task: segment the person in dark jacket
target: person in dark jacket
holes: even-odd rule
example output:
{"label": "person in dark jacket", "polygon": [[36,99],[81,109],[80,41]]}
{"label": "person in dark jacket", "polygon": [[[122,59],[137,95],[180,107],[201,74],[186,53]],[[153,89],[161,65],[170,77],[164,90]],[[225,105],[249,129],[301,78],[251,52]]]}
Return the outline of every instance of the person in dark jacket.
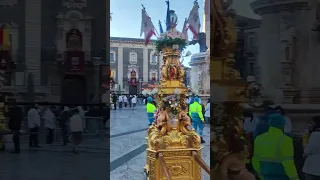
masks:
{"label": "person in dark jacket", "polygon": [[60,125],[63,141],[63,142],[62,146],[66,146],[68,143],[68,123],[71,116],[71,113],[69,107],[64,107],[64,108],[60,115],[59,122],[59,127]]}
{"label": "person in dark jacket", "polygon": [[17,106],[15,102],[11,102],[13,103],[11,107],[10,106],[8,114],[9,122],[9,128],[13,133],[12,142],[13,140],[14,147],[14,151],[11,153],[20,153],[20,134],[22,119],[23,119],[22,110],[21,108]]}
{"label": "person in dark jacket", "polygon": [[118,99],[117,95],[114,93],[112,99],[114,106],[114,110],[116,110],[116,107]]}

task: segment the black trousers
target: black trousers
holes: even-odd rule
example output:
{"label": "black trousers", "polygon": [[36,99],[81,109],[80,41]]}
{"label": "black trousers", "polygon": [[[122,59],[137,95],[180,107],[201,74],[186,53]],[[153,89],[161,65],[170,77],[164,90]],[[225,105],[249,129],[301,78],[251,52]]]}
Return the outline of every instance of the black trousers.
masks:
{"label": "black trousers", "polygon": [[118,109],[117,108],[117,106],[116,102],[113,102],[114,106],[114,110]]}
{"label": "black trousers", "polygon": [[54,129],[48,128],[47,127],[46,141],[47,144],[52,144],[54,140]]}
{"label": "black trousers", "polygon": [[63,126],[62,128],[61,126],[61,133],[63,140],[63,145],[67,145],[68,143],[68,130],[67,126]]}
{"label": "black trousers", "polygon": [[119,102],[119,108],[122,108],[122,102]]}
{"label": "black trousers", "polygon": [[39,146],[39,127],[33,127],[35,128],[30,128],[29,130],[30,134],[29,139],[29,146]]}
{"label": "black trousers", "polygon": [[13,130],[13,135],[12,139],[14,146],[14,151],[19,152],[20,152],[20,131],[18,130]]}

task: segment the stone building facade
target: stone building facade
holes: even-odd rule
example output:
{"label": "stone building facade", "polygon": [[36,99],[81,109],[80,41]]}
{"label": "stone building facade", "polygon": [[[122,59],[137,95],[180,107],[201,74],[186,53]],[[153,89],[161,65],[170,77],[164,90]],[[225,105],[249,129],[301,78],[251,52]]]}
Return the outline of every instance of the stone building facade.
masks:
{"label": "stone building facade", "polygon": [[82,0],[78,1],[62,0],[48,0],[44,1],[40,0],[11,0],[11,1],[0,1],[0,23],[5,23],[10,25],[10,30],[12,45],[11,53],[12,59],[16,65],[15,70],[11,71],[10,84],[9,84],[22,101],[25,94],[28,81],[28,75],[32,74],[35,93],[43,96],[37,96],[38,100],[54,102],[60,102],[87,103],[99,100],[100,86],[98,81],[100,74],[100,62],[105,62],[106,56],[106,44],[105,40],[106,34],[106,7],[106,1],[100,0]]}
{"label": "stone building facade", "polygon": [[258,50],[259,45],[258,38],[258,32],[260,25],[260,21],[258,20],[245,17],[241,16],[236,16],[235,22],[236,26],[237,34],[237,46],[235,54],[236,65],[235,63],[236,68],[244,79],[248,76],[255,76],[258,80],[259,78],[259,68],[257,64]]}
{"label": "stone building facade", "polygon": [[156,51],[155,50],[154,42],[152,40],[146,47],[144,39],[129,38],[115,37],[110,37],[110,68],[113,73],[115,83],[111,90],[117,93],[130,94],[137,94],[141,93],[141,89],[143,84],[149,83],[153,84],[158,82],[160,78],[161,57],[155,55]]}

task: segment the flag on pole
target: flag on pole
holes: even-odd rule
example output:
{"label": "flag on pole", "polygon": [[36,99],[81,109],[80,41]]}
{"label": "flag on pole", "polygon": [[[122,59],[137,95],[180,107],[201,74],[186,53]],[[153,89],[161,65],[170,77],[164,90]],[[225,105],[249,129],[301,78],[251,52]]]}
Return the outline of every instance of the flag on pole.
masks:
{"label": "flag on pole", "polygon": [[188,25],[187,27],[188,22],[187,18],[186,18],[184,23],[182,31],[183,36],[187,41],[188,39]]}
{"label": "flag on pole", "polygon": [[159,19],[159,24],[160,34],[162,34],[164,32],[162,26],[161,21]]}
{"label": "flag on pole", "polygon": [[142,16],[141,31],[140,35],[141,37],[144,32],[145,40],[145,41],[146,46],[149,42],[152,36],[155,35],[155,29],[150,17],[147,14],[145,9],[143,7],[142,12]]}
{"label": "flag on pole", "polygon": [[193,34],[193,40],[198,40],[198,36],[200,31],[201,23],[200,25],[199,12],[199,6],[197,2],[195,2],[193,7],[189,15],[188,21],[189,27],[189,28]]}
{"label": "flag on pole", "polygon": [[170,4],[169,0],[166,1],[167,5],[167,9],[166,20],[166,30],[169,31],[171,29],[170,24],[171,24],[170,15]]}

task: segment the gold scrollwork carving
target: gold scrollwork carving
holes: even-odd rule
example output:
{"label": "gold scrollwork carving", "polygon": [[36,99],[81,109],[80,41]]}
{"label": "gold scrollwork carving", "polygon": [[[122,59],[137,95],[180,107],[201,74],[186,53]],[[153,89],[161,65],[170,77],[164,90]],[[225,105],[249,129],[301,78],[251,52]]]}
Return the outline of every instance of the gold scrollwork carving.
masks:
{"label": "gold scrollwork carving", "polygon": [[176,157],[179,156],[177,157],[182,156],[191,156],[191,151],[187,151],[181,150],[183,151],[179,151],[167,152],[163,152],[163,156],[166,157]]}
{"label": "gold scrollwork carving", "polygon": [[181,164],[171,164],[169,165],[168,166],[169,171],[172,177],[173,176],[180,176],[185,174],[188,173],[188,169],[186,168]]}

